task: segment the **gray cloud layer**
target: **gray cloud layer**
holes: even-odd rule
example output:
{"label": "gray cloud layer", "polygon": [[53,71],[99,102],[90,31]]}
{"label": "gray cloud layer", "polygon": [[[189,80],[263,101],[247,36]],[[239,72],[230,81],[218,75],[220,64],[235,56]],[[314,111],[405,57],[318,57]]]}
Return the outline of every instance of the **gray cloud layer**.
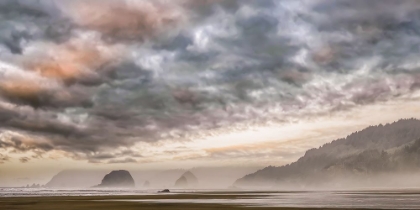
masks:
{"label": "gray cloud layer", "polygon": [[[130,147],[137,142],[153,142],[166,139],[186,139],[207,134],[216,130],[242,128],[269,122],[282,122],[391,99],[411,93],[420,87],[420,74],[418,61],[420,41],[419,35],[420,5],[417,1],[377,0],[366,1],[286,0],[281,1],[259,0],[233,1],[174,1],[167,6],[164,1],[16,1],[0,0],[0,105],[1,129],[5,134],[0,141],[0,148],[12,148],[18,151],[35,151],[39,153],[55,150],[67,151],[72,158],[109,163],[134,162],[141,157],[141,152],[129,151],[122,155],[108,153],[113,149]],[[7,161],[7,156],[0,156],[0,162]],[[26,163],[30,159],[20,159]]]}

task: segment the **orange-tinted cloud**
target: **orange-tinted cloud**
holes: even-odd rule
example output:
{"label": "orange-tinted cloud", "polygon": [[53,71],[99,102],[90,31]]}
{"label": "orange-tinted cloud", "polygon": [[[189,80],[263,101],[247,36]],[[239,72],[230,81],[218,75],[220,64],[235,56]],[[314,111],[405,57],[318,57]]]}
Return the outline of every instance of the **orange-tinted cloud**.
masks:
{"label": "orange-tinted cloud", "polygon": [[99,72],[107,63],[115,61],[122,56],[124,56],[124,48],[113,45],[105,45],[95,37],[91,38],[85,38],[81,37],[71,39],[66,42],[60,44],[40,43],[31,47],[32,51],[27,51],[27,56],[19,60],[21,69],[7,71],[11,74],[0,81],[0,94],[5,98],[14,103],[28,105],[37,108],[44,106],[90,106],[89,98],[87,89],[82,90],[77,86],[68,87],[75,82],[85,85],[97,84],[103,81],[103,74],[108,72]]}
{"label": "orange-tinted cloud", "polygon": [[141,40],[155,36],[163,28],[175,25],[180,21],[182,16],[178,9],[170,5],[165,6],[164,4],[157,1],[140,1],[136,2],[120,1],[73,1],[66,10],[68,11],[76,23],[81,26],[90,29],[95,30],[111,38],[122,39],[130,39]]}
{"label": "orange-tinted cloud", "polygon": [[32,107],[37,108],[47,106],[47,107],[76,106],[91,106],[87,92],[82,92],[75,88],[65,88],[53,83],[44,85],[45,81],[34,81],[29,79],[21,78],[19,79],[11,79],[0,81],[0,92],[1,96],[10,101],[17,104],[22,105],[29,105]]}
{"label": "orange-tinted cloud", "polygon": [[[41,137],[41,138],[20,133],[16,132],[4,132],[0,134],[0,148],[5,149],[13,149],[9,151],[12,153],[21,153],[30,151],[34,153],[33,157],[39,157],[44,153],[53,149],[52,145],[50,143],[47,139]],[[34,127],[35,126],[41,127],[43,125],[32,123]],[[27,122],[23,123],[32,124]]]}
{"label": "orange-tinted cloud", "polygon": [[38,106],[40,103],[41,98],[40,100],[41,95],[43,92],[43,88],[38,84],[34,82],[27,80],[8,80],[1,83],[0,84],[0,90],[3,96],[13,101],[15,101],[23,103],[28,103],[34,106]]}
{"label": "orange-tinted cloud", "polygon": [[36,72],[42,76],[47,78],[54,79],[62,81],[66,83],[72,82],[83,76],[85,72],[92,70],[99,67],[106,62],[111,59],[101,54],[99,50],[93,46],[85,45],[82,43],[76,45],[74,44],[65,44],[46,49],[50,51],[54,54],[46,57],[37,58],[33,60],[26,62],[26,68]]}

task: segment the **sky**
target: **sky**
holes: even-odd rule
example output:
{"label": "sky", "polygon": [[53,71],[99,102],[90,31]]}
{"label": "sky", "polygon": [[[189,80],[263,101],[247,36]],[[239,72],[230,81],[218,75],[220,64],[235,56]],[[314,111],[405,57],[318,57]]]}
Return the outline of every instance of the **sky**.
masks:
{"label": "sky", "polygon": [[0,0],[0,177],[18,177],[22,174],[52,174],[68,168],[90,168],[165,169],[210,166],[279,166],[297,160],[306,150],[345,136],[370,125],[392,122],[402,118],[420,118],[420,62],[420,2],[412,0],[136,0]]}

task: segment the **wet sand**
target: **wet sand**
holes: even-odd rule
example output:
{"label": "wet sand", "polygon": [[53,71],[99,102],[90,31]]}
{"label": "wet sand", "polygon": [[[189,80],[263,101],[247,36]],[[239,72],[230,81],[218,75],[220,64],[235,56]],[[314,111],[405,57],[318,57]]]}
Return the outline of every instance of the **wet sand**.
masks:
{"label": "wet sand", "polygon": [[6,197],[0,198],[0,209],[3,210],[136,210],[140,209],[145,210],[183,210],[202,209],[207,210],[211,209],[220,210],[240,209],[255,210],[292,210],[339,209],[341,210],[350,208],[302,208],[280,207],[261,207],[237,204],[233,203],[232,204],[226,203],[222,204],[210,203],[197,203],[179,202],[175,203],[167,202],[157,202],[155,201],[172,199],[175,200],[188,200],[201,199],[199,200],[226,199],[262,199],[261,195],[257,196],[248,194],[241,194],[231,195],[212,193],[202,193],[198,194],[166,194],[144,195],[122,196],[72,196],[58,197],[54,196],[46,197]]}

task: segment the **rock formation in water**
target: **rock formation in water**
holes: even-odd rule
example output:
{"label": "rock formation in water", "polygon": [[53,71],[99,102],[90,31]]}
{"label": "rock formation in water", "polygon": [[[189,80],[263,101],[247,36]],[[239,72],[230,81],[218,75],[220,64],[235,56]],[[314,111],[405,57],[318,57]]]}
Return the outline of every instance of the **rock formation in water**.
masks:
{"label": "rock formation in water", "polygon": [[45,186],[44,185],[36,184],[35,183],[31,185],[28,184],[22,188],[44,188]]}
{"label": "rock formation in water", "polygon": [[124,170],[121,170],[117,171],[113,171],[105,176],[100,184],[94,187],[113,188],[134,188],[135,184],[134,180],[129,172]]}
{"label": "rock formation in water", "polygon": [[186,171],[175,183],[175,187],[180,188],[194,188],[198,186],[198,180],[194,174],[189,171]]}
{"label": "rock formation in water", "polygon": [[181,176],[175,183],[175,187],[180,188],[184,188],[188,187],[188,183],[187,179],[183,176]]}
{"label": "rock formation in water", "polygon": [[[256,171],[263,167],[197,167],[189,170],[195,176],[200,180],[199,187],[207,189],[221,189],[226,188],[231,185],[239,178]],[[71,169],[62,171],[56,174],[46,185],[47,188],[68,189],[87,189],[100,184],[105,175],[111,171],[100,169]],[[174,169],[172,170],[142,170],[134,171],[130,170],[130,173],[134,180],[137,186],[146,189],[164,189],[174,187],[174,184],[187,170],[181,169]],[[146,181],[150,183],[148,188]]]}
{"label": "rock formation in water", "polygon": [[100,170],[101,171],[91,170],[64,170],[55,175],[45,186],[48,188],[52,188],[73,189],[81,189],[90,188],[91,186],[100,184],[102,179],[110,171],[106,171]]}

